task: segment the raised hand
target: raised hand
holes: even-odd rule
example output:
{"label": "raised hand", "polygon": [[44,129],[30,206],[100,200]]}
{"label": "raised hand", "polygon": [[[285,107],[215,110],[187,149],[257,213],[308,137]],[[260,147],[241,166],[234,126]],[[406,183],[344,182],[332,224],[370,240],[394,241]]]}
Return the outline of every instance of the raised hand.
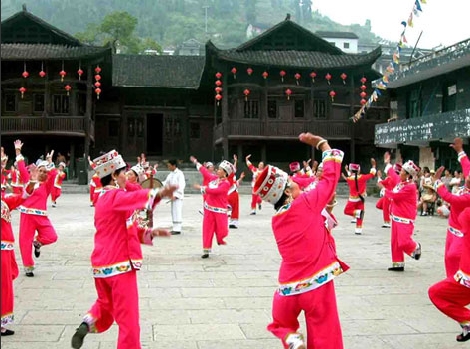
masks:
{"label": "raised hand", "polygon": [[438,168],[433,176],[433,182],[437,181],[436,180],[441,178],[442,176],[443,171],[444,173],[445,168],[446,167],[442,166]]}
{"label": "raised hand", "polygon": [[153,228],[151,231],[152,236],[155,237],[169,237],[171,236],[171,232],[169,230],[161,228]]}
{"label": "raised hand", "polygon": [[317,147],[318,143],[324,139],[323,137],[316,135],[311,134],[313,133],[308,132],[306,133],[301,133],[298,137],[301,142],[308,144],[314,147]]}
{"label": "raised hand", "polygon": [[460,153],[463,149],[463,142],[462,138],[457,137],[453,140],[455,141],[449,146],[451,147],[458,153]]}
{"label": "raised hand", "polygon": [[385,164],[389,164],[391,159],[391,156],[389,152],[388,151],[384,153],[384,162]]}
{"label": "raised hand", "polygon": [[[22,140],[17,139],[19,140],[15,140],[14,142],[14,146],[16,150],[17,149],[21,150],[23,145],[24,144],[20,141]],[[3,152],[3,147],[2,150]]]}
{"label": "raised hand", "polygon": [[198,159],[193,156],[190,156],[190,161],[194,164],[195,164],[199,161],[196,160]]}
{"label": "raised hand", "polygon": [[251,154],[250,154],[246,156],[245,159],[246,161],[250,161],[249,160],[251,156]]}
{"label": "raised hand", "polygon": [[373,158],[371,158],[370,161],[371,161],[371,165],[372,167],[376,167],[376,160]]}

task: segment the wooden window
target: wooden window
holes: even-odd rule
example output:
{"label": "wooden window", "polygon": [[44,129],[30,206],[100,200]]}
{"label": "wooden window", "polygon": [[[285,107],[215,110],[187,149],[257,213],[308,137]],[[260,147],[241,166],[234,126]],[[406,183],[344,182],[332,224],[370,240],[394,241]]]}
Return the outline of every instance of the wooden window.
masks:
{"label": "wooden window", "polygon": [[65,95],[53,95],[53,110],[55,114],[68,114],[69,112],[69,98],[68,96],[64,94]]}
{"label": "wooden window", "polygon": [[277,118],[277,101],[272,99],[270,100],[268,100],[268,118]]}
{"label": "wooden window", "polygon": [[346,42],[343,43],[343,48],[345,49],[349,49],[350,47],[350,43]]}
{"label": "wooden window", "polygon": [[258,101],[252,100],[248,100],[244,101],[244,118],[258,118],[258,112],[259,110],[258,105],[259,105]]}
{"label": "wooden window", "polygon": [[319,118],[326,118],[327,114],[327,102],[325,98],[321,98],[319,99],[315,99],[313,102],[313,111],[314,117]]}
{"label": "wooden window", "polygon": [[33,105],[33,111],[36,112],[43,112],[45,108],[45,95],[43,94],[34,94],[33,97],[34,102]]}
{"label": "wooden window", "polygon": [[17,95],[15,94],[5,94],[4,98],[5,102],[4,107],[5,112],[13,112],[17,111]]}
{"label": "wooden window", "polygon": [[201,137],[201,131],[200,124],[197,122],[191,122],[190,125],[190,138],[196,139],[200,139]]}
{"label": "wooden window", "polygon": [[296,99],[294,109],[295,107],[294,114],[295,118],[303,118],[304,116],[304,100],[302,99]]}
{"label": "wooden window", "polygon": [[421,115],[421,92],[418,88],[414,90],[410,91],[408,95],[408,99],[406,117],[409,118],[413,118],[420,117]]}

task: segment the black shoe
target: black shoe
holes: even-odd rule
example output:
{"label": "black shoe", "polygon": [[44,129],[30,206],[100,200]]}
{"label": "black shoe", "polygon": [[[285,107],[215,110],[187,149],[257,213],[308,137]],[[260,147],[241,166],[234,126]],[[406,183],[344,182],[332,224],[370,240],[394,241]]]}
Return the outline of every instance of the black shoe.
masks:
{"label": "black shoe", "polygon": [[89,331],[88,325],[84,322],[80,324],[72,338],[71,345],[72,343],[72,348],[77,349],[81,348],[83,344],[84,338],[88,333]]}
{"label": "black shoe", "polygon": [[209,258],[209,254],[205,253],[207,254],[204,254],[200,257],[203,259]]}
{"label": "black shoe", "polygon": [[179,235],[182,233],[179,231],[171,231],[171,235]]}
{"label": "black shoe", "polygon": [[233,229],[237,229],[239,228],[235,225],[231,224],[230,226],[229,224],[229,228]]}
{"label": "black shoe", "polygon": [[253,211],[249,214],[252,215],[256,215],[256,212]]}
{"label": "black shoe", "polygon": [[404,271],[404,267],[392,267],[388,268],[389,271],[393,271],[402,272]]}
{"label": "black shoe", "polygon": [[25,275],[28,277],[34,277],[34,273],[31,271],[30,272],[26,272]]}
{"label": "black shoe", "polygon": [[40,256],[41,251],[40,253],[41,244],[37,241],[34,241],[33,243],[34,249],[34,254],[36,258],[39,258]]}
{"label": "black shoe", "polygon": [[418,246],[414,253],[413,259],[414,258],[415,260],[419,260],[421,256],[421,246],[419,242],[418,245]]}
{"label": "black shoe", "polygon": [[[456,338],[457,341],[460,342],[464,342],[468,340],[470,340],[470,332],[469,332],[465,335],[462,334],[464,333],[459,334]],[[2,334],[3,336],[3,333]]]}
{"label": "black shoe", "polygon": [[15,332],[12,330],[6,329],[6,330],[1,332],[1,336],[9,336],[14,334]]}
{"label": "black shoe", "polygon": [[262,208],[261,204],[258,204],[258,209],[261,210]]}

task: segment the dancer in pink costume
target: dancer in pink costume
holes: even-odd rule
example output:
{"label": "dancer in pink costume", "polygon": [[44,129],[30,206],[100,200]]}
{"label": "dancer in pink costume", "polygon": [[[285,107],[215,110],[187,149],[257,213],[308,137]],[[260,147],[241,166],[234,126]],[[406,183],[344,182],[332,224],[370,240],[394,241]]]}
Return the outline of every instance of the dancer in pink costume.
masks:
{"label": "dancer in pink costume", "polygon": [[[52,190],[57,171],[52,162],[53,151],[46,156],[47,161],[42,161],[37,165],[38,177],[38,181],[32,194],[17,208],[20,213],[20,225],[19,231],[20,249],[23,265],[25,270],[26,276],[31,277],[35,276],[33,272],[35,263],[32,257],[33,245],[35,258],[39,258],[42,246],[53,244],[57,241],[57,234],[52,224],[47,215],[47,200]],[[19,139],[15,143],[16,159],[21,176],[27,182],[31,178],[24,163],[24,159],[21,155],[21,149],[23,145]],[[35,236],[36,230],[38,234]]]}
{"label": "dancer in pink costume", "polygon": [[52,203],[52,207],[56,207],[57,205],[57,199],[61,196],[62,184],[66,176],[66,173],[64,172],[66,165],[64,162],[59,163],[59,164],[57,173],[55,177],[54,184],[51,194]]}
{"label": "dancer in pink costume", "polygon": [[467,207],[458,217],[461,227],[463,235],[463,250],[460,261],[458,271],[453,275],[449,276],[445,279],[431,286],[428,291],[429,297],[432,302],[441,312],[458,322],[462,329],[462,333],[456,337],[457,342],[462,342],[470,340],[470,309],[467,308],[470,303],[470,207]]}
{"label": "dancer in pink costume", "polygon": [[2,189],[1,198],[1,285],[1,336],[13,335],[14,331],[5,327],[13,323],[14,319],[14,293],[13,282],[19,274],[19,272],[15,257],[14,248],[14,244],[15,240],[11,223],[11,211],[20,205],[32,192],[36,183],[37,174],[34,168],[30,180],[22,193],[7,194]]}
{"label": "dancer in pink costume", "polygon": [[238,189],[242,180],[245,176],[244,172],[240,173],[240,178],[236,179],[237,159],[237,155],[233,156],[234,161],[233,165],[234,167],[233,172],[228,178],[231,185],[228,194],[229,216],[229,228],[237,229],[239,221],[239,196]]}
{"label": "dancer in pink costume", "polygon": [[100,178],[103,186],[103,190],[96,204],[94,222],[96,231],[94,239],[94,248],[91,258],[93,273],[98,299],[84,317],[82,322],[72,338],[72,348],[79,348],[83,345],[84,337],[90,332],[103,332],[109,329],[114,322],[118,323],[119,331],[117,349],[141,349],[137,277],[136,271],[142,267],[142,258],[141,243],[152,245],[152,238],[158,236],[170,236],[170,231],[158,229],[138,230],[135,218],[135,210],[142,208],[151,209],[165,196],[171,197],[177,186],[164,187],[157,189],[144,189],[132,191],[125,190],[127,180],[125,172],[126,164],[120,155],[114,150],[95,159],[95,171]]}
{"label": "dancer in pink costume", "polygon": [[[386,189],[392,190],[394,185],[392,180],[387,174],[385,179],[382,179],[380,175],[377,183],[381,190],[381,195],[380,199],[376,202],[376,208],[382,210],[383,219],[383,223],[382,228],[391,228],[391,217],[390,213],[391,207],[391,200],[384,196]],[[401,170],[401,164],[396,163],[393,167],[395,171],[395,173],[399,174]]]}
{"label": "dancer in pink costume", "polygon": [[[246,164],[252,173],[252,184],[251,182],[252,187],[253,187],[258,175],[263,171],[264,167],[265,167],[264,162],[260,161],[257,167],[256,167],[252,164],[250,160],[251,154],[249,154],[249,155],[245,157]],[[256,215],[256,208],[258,205],[258,209],[261,209],[261,205],[262,201],[259,195],[252,193],[252,198],[250,208],[251,206],[251,211],[250,215]]]}
{"label": "dancer in pink costume", "polygon": [[[323,153],[323,174],[315,187],[302,194],[298,185],[281,170],[273,166],[268,165],[255,182],[254,191],[261,196],[263,200],[274,205],[276,212],[272,219],[272,229],[282,260],[278,276],[279,286],[274,295],[272,312],[273,322],[268,325],[268,330],[281,340],[285,348],[294,349],[314,348],[319,349],[343,349],[342,332],[337,309],[333,278],[350,268],[338,259],[333,238],[325,225],[325,218],[321,213],[332,199],[341,171],[341,163],[344,155],[342,151],[331,149],[326,140],[310,133],[299,134],[300,141],[315,147]],[[298,317],[302,309],[305,313],[307,330],[307,344],[299,330]]]}
{"label": "dancer in pink costume", "polygon": [[391,213],[392,220],[391,241],[392,267],[388,268],[389,271],[394,271],[403,272],[405,267],[404,256],[405,253],[418,261],[421,256],[421,245],[413,240],[412,236],[414,231],[414,222],[417,212],[417,189],[413,179],[421,169],[410,160],[403,165],[399,175],[395,173],[395,171],[390,163],[390,155],[387,151],[384,156],[384,162],[386,166],[385,172],[391,177],[391,181],[394,186],[392,190],[386,189],[385,193],[385,197],[392,200]]}
{"label": "dancer in pink costume", "polygon": [[200,164],[194,156],[190,156],[190,161],[194,164],[204,177],[204,180],[209,182],[207,186],[202,186],[198,184],[194,184],[194,188],[198,189],[205,196],[203,224],[203,253],[201,258],[208,258],[211,251],[214,234],[219,245],[226,245],[225,239],[228,235],[228,217],[227,213],[228,199],[228,192],[230,188],[230,183],[227,178],[234,172],[233,164],[225,160],[220,163],[215,175],[209,172],[204,166]]}

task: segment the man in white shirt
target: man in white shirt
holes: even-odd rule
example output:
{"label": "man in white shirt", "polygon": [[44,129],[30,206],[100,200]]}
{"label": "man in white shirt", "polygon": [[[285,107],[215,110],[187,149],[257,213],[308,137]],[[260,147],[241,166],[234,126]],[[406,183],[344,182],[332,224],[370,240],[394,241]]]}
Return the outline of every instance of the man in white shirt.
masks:
{"label": "man in white shirt", "polygon": [[163,183],[164,186],[169,185],[177,185],[178,189],[173,192],[173,197],[171,203],[171,210],[173,227],[171,233],[173,235],[177,235],[181,234],[182,224],[182,211],[183,205],[184,191],[186,183],[184,174],[177,166],[177,159],[168,160],[167,167],[170,171],[167,177]]}

